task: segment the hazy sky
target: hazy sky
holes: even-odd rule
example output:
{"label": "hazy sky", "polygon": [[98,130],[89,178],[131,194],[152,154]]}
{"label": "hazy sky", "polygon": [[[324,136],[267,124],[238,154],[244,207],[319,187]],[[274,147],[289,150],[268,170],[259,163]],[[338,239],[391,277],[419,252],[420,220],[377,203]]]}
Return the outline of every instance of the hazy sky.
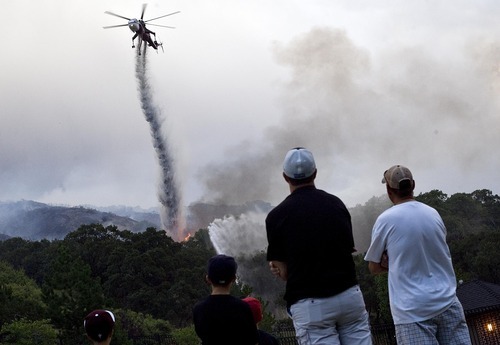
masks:
{"label": "hazy sky", "polygon": [[[317,186],[336,194],[351,207],[385,191],[381,181],[383,171],[394,164],[405,164],[413,171],[418,193],[438,189],[448,194],[485,189],[500,193],[498,146],[500,142],[500,1],[414,1],[254,0],[176,0],[149,2],[145,20],[176,11],[181,13],[153,22],[177,27],[173,29],[150,27],[164,44],[165,52],[147,54],[154,97],[164,119],[163,127],[176,163],[179,187],[184,206],[199,200],[238,203],[259,199],[276,204],[289,192],[281,176],[281,162],[288,148],[306,146],[316,155],[318,171]],[[134,70],[135,55],[131,45],[132,32],[126,27],[103,31],[102,27],[126,22],[103,13],[108,10],[128,17],[139,17],[142,1],[131,0],[17,1],[2,0],[0,107],[0,201],[30,199],[54,204],[157,206],[158,166],[148,126],[140,107]]]}

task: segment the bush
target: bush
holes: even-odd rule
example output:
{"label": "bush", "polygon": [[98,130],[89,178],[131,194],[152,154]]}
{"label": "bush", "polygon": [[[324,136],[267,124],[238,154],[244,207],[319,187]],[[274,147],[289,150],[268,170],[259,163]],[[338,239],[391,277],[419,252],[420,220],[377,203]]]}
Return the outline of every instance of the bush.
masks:
{"label": "bush", "polygon": [[176,329],[172,331],[172,335],[174,339],[177,344],[188,345],[198,345],[200,344],[200,340],[196,334],[194,327],[195,326],[192,326],[188,327]]}
{"label": "bush", "polygon": [[20,319],[20,320],[5,324],[2,328],[1,331],[3,338],[0,343],[0,345],[14,344],[19,345],[30,345],[34,344],[43,345],[53,345],[57,343],[57,332],[50,323],[49,320],[43,320],[31,321],[24,319]]}

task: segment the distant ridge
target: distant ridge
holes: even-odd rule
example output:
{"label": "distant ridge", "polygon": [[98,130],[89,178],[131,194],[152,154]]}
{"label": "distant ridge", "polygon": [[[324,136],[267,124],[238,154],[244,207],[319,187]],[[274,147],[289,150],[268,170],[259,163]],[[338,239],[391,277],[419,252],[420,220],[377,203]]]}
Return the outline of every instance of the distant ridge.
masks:
{"label": "distant ridge", "polygon": [[[76,230],[83,225],[98,223],[104,226],[114,225],[121,230],[129,230],[133,232],[140,232],[145,230],[149,227],[160,228],[159,215],[151,212],[140,212],[134,209],[133,218],[82,206],[76,207],[54,206],[33,201],[22,200],[15,202],[0,202],[0,240],[10,237],[19,237],[29,240],[35,240],[46,239],[50,240],[59,239],[63,239],[68,233]],[[119,212],[119,206],[115,210]]]}
{"label": "distant ridge", "polygon": [[[0,241],[12,237],[20,237],[27,240],[37,240],[46,239],[50,240],[63,239],[68,233],[77,230],[80,226],[97,223],[105,226],[114,225],[120,230],[129,230],[133,232],[141,232],[150,227],[161,229],[161,222],[159,212],[154,209],[141,209],[140,207],[118,206],[97,207],[89,205],[81,206],[72,206],[52,205],[29,200],[23,200],[12,202],[0,202]],[[269,203],[261,201],[255,201],[239,205],[218,205],[202,203],[195,203],[186,208],[186,233],[193,233],[200,229],[205,228],[215,219],[231,215],[238,215],[250,211],[268,212],[272,207]]]}

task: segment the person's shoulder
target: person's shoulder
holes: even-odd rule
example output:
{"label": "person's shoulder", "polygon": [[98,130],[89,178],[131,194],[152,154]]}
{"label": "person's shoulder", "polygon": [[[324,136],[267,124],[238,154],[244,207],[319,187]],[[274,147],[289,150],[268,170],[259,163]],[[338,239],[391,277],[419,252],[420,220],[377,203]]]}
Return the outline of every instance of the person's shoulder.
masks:
{"label": "person's shoulder", "polygon": [[394,206],[391,206],[380,213],[376,220],[375,225],[376,226],[381,224],[385,224],[387,222],[392,220],[399,212]]}
{"label": "person's shoulder", "polygon": [[289,195],[277,205],[270,210],[267,215],[266,220],[268,219],[272,219],[272,218],[277,216],[282,212],[284,212],[287,208],[292,199],[292,195],[291,194]]}
{"label": "person's shoulder", "polygon": [[334,205],[341,208],[346,209],[348,209],[347,208],[341,198],[336,195],[321,189],[316,189],[316,190],[315,194],[317,198],[322,198],[322,200],[327,200],[330,205]]}
{"label": "person's shoulder", "polygon": [[323,189],[313,186],[313,187],[307,189],[305,190],[312,194],[318,196],[334,199],[342,202],[342,200],[336,195]]}
{"label": "person's shoulder", "polygon": [[435,210],[435,208],[429,205],[417,200],[412,200],[411,203],[412,203],[418,207],[419,207]]}
{"label": "person's shoulder", "polygon": [[395,205],[388,210],[394,209],[396,213],[398,209],[399,210],[402,209],[400,210],[412,211],[416,210],[428,212],[433,213],[438,213],[438,212],[435,208],[417,200],[413,199],[406,202],[400,203],[402,204]]}
{"label": "person's shoulder", "polygon": [[207,304],[210,297],[209,295],[208,297],[206,297],[202,299],[195,303],[194,308],[193,306],[193,310],[199,309],[200,308]]}
{"label": "person's shoulder", "polygon": [[429,214],[439,218],[441,217],[438,210],[433,207],[424,203],[417,201],[415,201],[420,209],[428,213]]}

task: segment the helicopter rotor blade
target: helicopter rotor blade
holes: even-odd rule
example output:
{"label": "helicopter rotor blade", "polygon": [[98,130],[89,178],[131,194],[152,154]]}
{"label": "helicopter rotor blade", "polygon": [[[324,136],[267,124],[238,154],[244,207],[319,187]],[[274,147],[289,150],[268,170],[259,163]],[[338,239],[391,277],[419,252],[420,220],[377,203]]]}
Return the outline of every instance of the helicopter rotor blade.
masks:
{"label": "helicopter rotor blade", "polygon": [[179,11],[178,11],[168,14],[162,16],[147,20],[144,22],[149,22],[155,20],[165,17],[179,13],[181,12]]}
{"label": "helicopter rotor blade", "polygon": [[125,17],[114,13],[109,11],[105,11],[104,13],[110,15],[118,17],[126,20],[130,20],[130,18]]}
{"label": "helicopter rotor blade", "polygon": [[175,27],[162,25],[154,24],[148,24],[148,26],[152,26],[161,27],[175,29]]}
{"label": "helicopter rotor blade", "polygon": [[102,27],[105,29],[114,28],[128,26],[128,24],[122,24],[120,25],[106,26]]}
{"label": "helicopter rotor blade", "polygon": [[141,20],[143,20],[144,15],[147,5],[147,3],[144,3],[142,6]]}

